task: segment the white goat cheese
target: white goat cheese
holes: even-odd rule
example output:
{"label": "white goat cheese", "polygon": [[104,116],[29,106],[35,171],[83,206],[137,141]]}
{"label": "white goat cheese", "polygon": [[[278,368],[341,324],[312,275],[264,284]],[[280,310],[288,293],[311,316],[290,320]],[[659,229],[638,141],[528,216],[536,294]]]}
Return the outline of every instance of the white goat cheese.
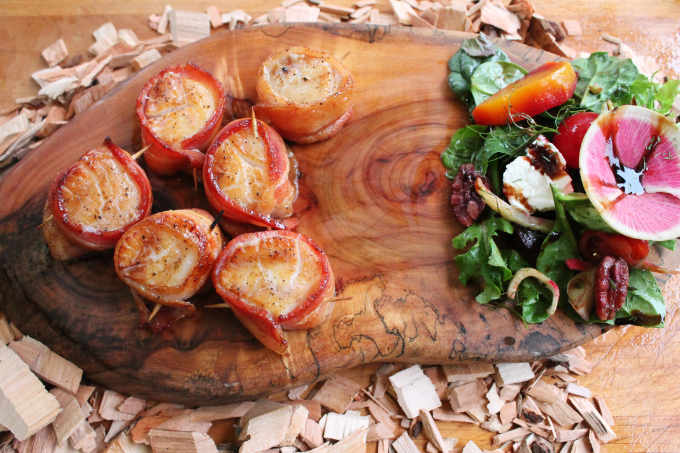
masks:
{"label": "white goat cheese", "polygon": [[503,174],[503,191],[510,204],[530,214],[536,211],[546,211],[554,209],[554,203],[550,187],[551,183],[565,193],[572,192],[571,178],[566,171],[566,163],[563,157],[556,147],[543,136],[539,136],[532,145],[527,148],[527,154],[517,158],[508,164]]}

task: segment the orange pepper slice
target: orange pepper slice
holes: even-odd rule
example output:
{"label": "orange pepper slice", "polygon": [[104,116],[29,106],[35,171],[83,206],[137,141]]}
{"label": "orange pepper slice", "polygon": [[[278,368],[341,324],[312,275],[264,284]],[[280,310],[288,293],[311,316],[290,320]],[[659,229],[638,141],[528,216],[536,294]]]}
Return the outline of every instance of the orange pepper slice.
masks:
{"label": "orange pepper slice", "polygon": [[503,125],[515,120],[522,120],[520,114],[534,116],[564,103],[573,95],[577,82],[577,75],[569,62],[548,62],[531,72],[521,79],[507,86],[477,106],[472,113],[475,123],[485,125]]}

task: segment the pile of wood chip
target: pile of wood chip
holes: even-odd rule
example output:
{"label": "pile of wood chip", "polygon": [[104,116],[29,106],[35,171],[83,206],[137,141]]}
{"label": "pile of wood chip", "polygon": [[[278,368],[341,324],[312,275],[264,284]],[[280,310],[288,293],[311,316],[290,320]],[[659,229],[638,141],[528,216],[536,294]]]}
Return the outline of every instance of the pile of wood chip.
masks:
{"label": "pile of wood chip", "polygon": [[63,39],[58,40],[43,50],[42,55],[47,67],[32,74],[38,93],[34,96],[17,99],[15,105],[0,109],[0,168],[10,165],[41,144],[44,139],[73,117],[85,111],[119,83],[173,49],[209,36],[212,29],[251,26],[288,22],[367,23],[386,26],[397,25],[477,32],[481,31],[495,37],[519,40],[564,56],[573,57],[574,51],[559,43],[568,35],[581,34],[578,22],[572,21],[554,22],[537,15],[529,0],[442,0],[438,1],[416,0],[389,0],[389,11],[380,11],[375,0],[358,0],[351,9],[318,0],[284,0],[282,5],[263,15],[254,18],[241,9],[222,13],[213,5],[204,12],[185,11],[166,6],[162,13],[149,16],[148,24],[160,35],[152,39],[140,40],[132,29],[117,29],[111,22],[103,24],[93,32],[94,41],[86,54],[70,55]]}
{"label": "pile of wood chip", "polygon": [[[422,451],[416,444],[424,445],[425,453],[482,453],[472,440],[456,449],[457,439],[443,436],[436,421],[476,424],[493,433],[493,452],[552,453],[598,453],[600,445],[616,438],[612,428],[614,421],[603,400],[577,384],[576,376],[589,373],[592,368],[581,347],[535,363],[500,363],[468,362],[452,365],[424,367],[388,364],[380,366],[367,388],[339,374],[290,390],[278,401],[262,400],[191,409],[179,405],[153,402],[84,384],[82,370],[38,341],[24,335],[0,314],[0,431],[10,431],[0,435],[0,453],[100,453],[180,452],[185,453],[235,452],[242,453],[353,453],[366,451],[368,442],[375,442],[378,453],[417,453]],[[234,442],[217,445],[208,433],[214,421],[231,420],[235,429]]]}

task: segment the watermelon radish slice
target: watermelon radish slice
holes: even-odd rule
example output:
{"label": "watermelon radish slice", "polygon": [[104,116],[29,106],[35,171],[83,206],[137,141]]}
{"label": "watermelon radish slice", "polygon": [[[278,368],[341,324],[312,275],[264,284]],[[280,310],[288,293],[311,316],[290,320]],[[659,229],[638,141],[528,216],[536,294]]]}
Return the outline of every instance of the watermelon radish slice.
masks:
{"label": "watermelon radish slice", "polygon": [[666,117],[648,109],[636,106],[622,106],[601,115],[591,124],[582,141],[579,160],[580,172],[586,193],[601,216],[614,230],[629,237],[648,240],[668,240],[680,236],[680,129]]}

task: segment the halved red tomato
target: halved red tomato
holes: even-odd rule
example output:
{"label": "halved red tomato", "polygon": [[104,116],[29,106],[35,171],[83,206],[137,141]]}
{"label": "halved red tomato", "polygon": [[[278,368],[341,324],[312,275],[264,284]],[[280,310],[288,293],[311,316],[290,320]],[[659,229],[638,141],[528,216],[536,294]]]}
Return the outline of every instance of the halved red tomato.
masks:
{"label": "halved red tomato", "polygon": [[87,152],[75,164],[56,179],[52,186],[48,200],[50,211],[58,228],[71,242],[90,250],[104,250],[112,248],[125,231],[150,213],[152,202],[151,186],[144,171],[125,150],[120,148],[107,138],[101,146]]}
{"label": "halved red tomato", "polygon": [[193,64],[188,64],[167,68],[152,78],[146,83],[137,99],[136,113],[141,126],[143,144],[151,146],[144,155],[145,161],[151,170],[159,174],[170,175],[182,170],[189,170],[202,167],[204,157],[203,152],[210,143],[221,125],[225,103],[223,86],[212,75]]}
{"label": "halved red tomato", "polygon": [[260,120],[255,120],[255,127],[252,119],[246,118],[230,122],[220,132],[207,152],[203,168],[203,182],[207,198],[214,208],[228,218],[238,222],[281,229],[285,228],[282,219],[292,215],[292,205],[297,193],[294,182],[295,174],[291,175],[291,167],[284,141],[275,130]]}

